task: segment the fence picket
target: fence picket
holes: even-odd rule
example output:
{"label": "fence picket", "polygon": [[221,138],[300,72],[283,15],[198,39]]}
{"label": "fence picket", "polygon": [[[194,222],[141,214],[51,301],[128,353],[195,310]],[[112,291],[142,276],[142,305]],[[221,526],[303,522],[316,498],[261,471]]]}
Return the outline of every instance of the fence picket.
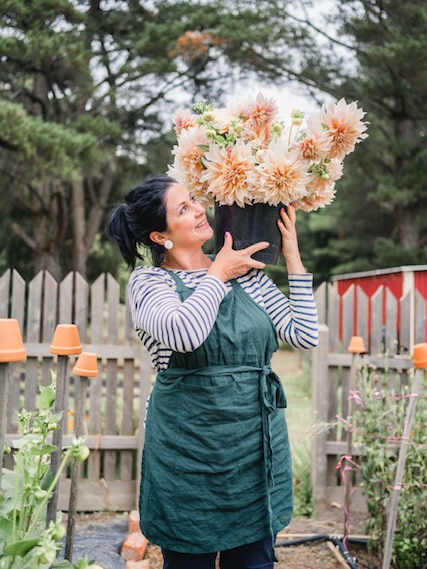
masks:
{"label": "fence picket", "polygon": [[70,272],[61,282],[59,286],[59,318],[58,323],[64,324],[68,324],[75,323],[73,319],[73,273]]}
{"label": "fence picket", "polygon": [[351,285],[343,296],[342,303],[342,342],[345,349],[348,345],[352,336],[354,335],[354,313],[355,285]]}
{"label": "fence picket", "polygon": [[[117,360],[108,358],[106,364],[106,398],[105,421],[105,431],[107,435],[112,435],[121,434],[116,431],[121,426],[117,424],[117,410],[120,410],[118,403],[118,369]],[[107,311],[108,315],[107,330],[107,339],[109,344],[117,344],[119,323],[118,319],[119,315],[119,305],[120,293],[118,284],[108,273],[107,278]],[[116,479],[117,458],[115,451],[106,451],[104,457],[104,476],[107,481]],[[123,406],[121,411],[123,414]]]}
{"label": "fence picket", "polygon": [[417,344],[426,341],[427,327],[426,318],[427,320],[427,302],[417,290],[415,293],[415,336],[414,343]]}
{"label": "fence picket", "polygon": [[356,335],[361,336],[364,340],[366,345],[368,338],[369,324],[368,320],[369,312],[369,300],[367,295],[360,287],[356,287],[357,316],[357,324]]}
{"label": "fence picket", "polygon": [[89,289],[89,285],[79,273],[74,273],[74,284],[75,288],[74,293],[74,317],[73,322],[78,326],[80,338],[84,344],[87,340],[88,305]]}
{"label": "fence picket", "polygon": [[400,316],[399,345],[401,354],[408,354],[410,351],[410,347],[413,343],[414,332],[411,328],[411,319],[409,316],[412,311],[411,302],[412,304],[412,296],[411,291],[407,291],[402,297],[399,302]]}
{"label": "fence picket", "polygon": [[0,278],[0,318],[9,318],[9,302],[11,274],[11,270],[9,268]]}
{"label": "fence picket", "polygon": [[391,291],[386,287],[385,292],[386,313],[385,317],[386,345],[385,345],[387,353],[390,355],[395,355],[397,352],[398,341],[397,336],[397,301],[395,297]]}
{"label": "fence picket", "polygon": [[[92,344],[102,344],[103,340],[104,320],[105,275],[101,274],[92,285],[90,290],[91,308],[91,324],[90,337]],[[90,435],[101,436],[102,428],[102,412],[101,408],[103,395],[102,394],[102,362],[98,359],[98,368],[100,372],[97,377],[91,378],[89,385],[89,408],[88,431]],[[101,453],[96,449],[90,455],[88,459],[88,479],[91,481],[97,481],[101,475]]]}
{"label": "fence picket", "polygon": [[384,350],[384,342],[385,340],[383,328],[383,316],[382,318],[383,308],[382,304],[383,300],[383,293],[384,287],[380,286],[371,298],[371,327],[370,340],[368,350],[370,353],[375,355],[382,354]]}

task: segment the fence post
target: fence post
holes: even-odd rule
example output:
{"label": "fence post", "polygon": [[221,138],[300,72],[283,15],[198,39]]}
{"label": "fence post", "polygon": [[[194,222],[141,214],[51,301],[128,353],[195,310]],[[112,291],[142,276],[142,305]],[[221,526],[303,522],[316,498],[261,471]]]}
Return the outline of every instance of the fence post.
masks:
{"label": "fence post", "polygon": [[23,346],[22,338],[18,321],[14,319],[5,318],[0,320],[0,403],[1,407],[0,426],[0,490],[1,488],[2,470],[3,466],[4,448],[5,437],[7,424],[9,387],[10,375],[10,363],[25,360],[26,358],[26,351]]}
{"label": "fence post", "polygon": [[[314,423],[317,425],[328,422],[328,399],[326,395],[328,392],[328,361],[329,339],[329,329],[325,324],[319,324],[319,342],[317,347],[313,351],[312,378],[312,407]],[[313,436],[312,451],[312,474],[313,496],[316,512],[325,509],[327,502],[326,497],[327,475],[327,459],[326,446],[327,434],[321,429],[319,433]]]}

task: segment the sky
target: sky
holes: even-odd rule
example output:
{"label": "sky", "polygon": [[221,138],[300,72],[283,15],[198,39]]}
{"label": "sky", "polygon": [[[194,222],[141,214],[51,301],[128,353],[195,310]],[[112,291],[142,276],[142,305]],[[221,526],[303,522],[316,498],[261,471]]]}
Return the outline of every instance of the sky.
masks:
{"label": "sky", "polygon": [[[306,94],[303,87],[294,82],[288,85],[270,85],[266,86],[265,81],[258,83],[255,81],[248,84],[247,89],[243,96],[251,95],[255,96],[260,92],[265,96],[275,99],[279,109],[281,117],[286,123],[292,111],[295,109],[305,112],[306,116],[317,114],[320,110],[318,103]],[[325,26],[324,16],[329,15],[336,5],[335,0],[313,0],[313,5],[310,7],[306,7],[310,20],[321,26]],[[226,105],[232,100],[241,97],[245,87],[240,84],[236,87],[235,92],[230,92],[226,99]],[[303,16],[302,9],[298,7],[303,4],[302,0],[294,0],[293,7],[298,15]],[[324,94],[325,100],[330,99]]]}

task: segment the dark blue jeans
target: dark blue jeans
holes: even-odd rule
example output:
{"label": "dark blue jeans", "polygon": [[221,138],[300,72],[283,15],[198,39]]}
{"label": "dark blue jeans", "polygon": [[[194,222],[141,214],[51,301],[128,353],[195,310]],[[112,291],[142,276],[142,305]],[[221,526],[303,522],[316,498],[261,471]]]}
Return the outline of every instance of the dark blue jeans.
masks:
{"label": "dark blue jeans", "polygon": [[[220,552],[220,569],[273,569],[274,565],[272,558],[272,542],[270,536],[261,540],[228,550]],[[215,561],[218,553],[198,554],[191,554],[181,553],[166,549],[162,549],[164,561],[163,569],[215,569]]]}

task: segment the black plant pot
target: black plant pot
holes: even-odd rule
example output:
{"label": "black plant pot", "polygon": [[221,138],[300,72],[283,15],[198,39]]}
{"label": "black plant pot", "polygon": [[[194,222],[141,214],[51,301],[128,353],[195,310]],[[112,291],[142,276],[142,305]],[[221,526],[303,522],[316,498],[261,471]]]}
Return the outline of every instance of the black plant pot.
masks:
{"label": "black plant pot", "polygon": [[222,248],[224,241],[224,235],[227,230],[233,236],[233,249],[242,249],[261,241],[267,241],[271,244],[268,248],[256,253],[252,256],[255,259],[270,265],[277,265],[280,259],[281,247],[281,235],[277,225],[277,221],[280,217],[280,210],[285,205],[273,206],[262,203],[256,203],[242,208],[235,204],[230,206],[215,204],[215,225],[216,247],[217,252]]}

